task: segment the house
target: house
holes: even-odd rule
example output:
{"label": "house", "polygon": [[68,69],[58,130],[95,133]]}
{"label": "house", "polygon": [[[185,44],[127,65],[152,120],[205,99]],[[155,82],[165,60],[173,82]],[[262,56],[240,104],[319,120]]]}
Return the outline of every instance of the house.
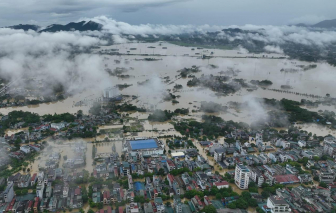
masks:
{"label": "house", "polygon": [[154,213],[153,207],[151,203],[145,203],[144,206],[144,212],[147,213]]}
{"label": "house", "polygon": [[10,183],[2,193],[5,203],[8,203],[12,201],[15,195],[14,192],[14,184],[12,183]]}
{"label": "house", "polygon": [[331,157],[335,159],[336,157],[336,144],[335,140],[329,141],[331,140],[326,140],[325,138],[323,148],[323,153],[330,156]]}
{"label": "house", "polygon": [[175,169],[176,169],[176,167],[174,163],[170,160],[166,160],[167,167],[169,172]]}
{"label": "house", "polygon": [[21,175],[22,174],[18,173],[16,174],[11,176],[7,178],[7,185],[14,184],[16,186],[17,186],[19,179],[20,181]]}
{"label": "house", "polygon": [[34,213],[38,213],[39,209],[39,199],[40,201],[39,197],[35,197],[34,206],[33,207]]}
{"label": "house", "polygon": [[103,194],[103,203],[107,205],[108,204],[109,204],[111,199],[110,192],[111,191],[104,191]]}
{"label": "house", "polygon": [[298,174],[298,178],[300,181],[300,183],[312,182],[313,180],[313,178],[311,174],[306,173],[304,174]]}
{"label": "house", "polygon": [[165,212],[165,206],[161,197],[158,197],[154,199],[155,206],[156,208],[156,212],[161,213]]}
{"label": "house", "polygon": [[275,175],[274,177],[275,179],[275,183],[280,184],[292,184],[299,183],[300,181],[296,175],[290,174],[286,174],[288,175]]}
{"label": "house", "polygon": [[174,176],[170,175],[172,174],[167,174],[167,179],[170,187],[172,188],[174,180]]}
{"label": "house", "polygon": [[55,130],[60,130],[66,127],[66,123],[65,122],[62,122],[58,123],[52,123],[50,124],[50,128],[57,129]]}
{"label": "house", "polygon": [[4,177],[0,177],[0,186],[4,186],[6,183],[6,179]]}
{"label": "house", "polygon": [[48,210],[51,211],[55,211],[56,210],[57,200],[55,197],[51,197],[49,203]]}
{"label": "house", "polygon": [[215,182],[214,184],[218,189],[225,188],[229,188],[229,183],[226,181],[223,181],[219,182]]}
{"label": "house", "polygon": [[30,174],[26,174],[28,175],[23,175],[21,176],[19,181],[18,182],[18,187],[20,188],[24,188],[28,187],[31,182],[31,178]]}
{"label": "house", "polygon": [[99,192],[94,192],[92,195],[92,202],[94,203],[98,203],[102,202],[101,197],[101,193]]}
{"label": "house", "polygon": [[26,145],[27,146],[22,146],[21,145],[20,150],[26,154],[30,153],[31,151],[31,150],[30,146]]}
{"label": "house", "polygon": [[33,176],[32,175],[30,182],[31,180],[30,185],[33,186],[36,184],[37,180],[37,173],[34,173]]}
{"label": "house", "polygon": [[271,209],[271,213],[290,213],[291,211],[289,207],[289,205],[282,197],[275,195],[271,196],[267,199],[267,207]]}
{"label": "house", "polygon": [[204,207],[203,203],[197,195],[195,196],[191,199],[191,202],[195,209],[196,208],[198,210],[200,210],[204,208]]}
{"label": "house", "polygon": [[275,144],[277,147],[283,147],[281,148],[286,149],[290,148],[290,142],[286,141],[281,138],[277,140]]}
{"label": "house", "polygon": [[[140,211],[138,203],[132,202],[134,203],[131,203],[127,205],[126,206],[126,213],[139,213]],[[123,211],[122,207],[119,207],[119,212],[123,212]]]}
{"label": "house", "polygon": [[215,149],[214,152],[214,158],[216,162],[220,162],[224,159],[222,158],[225,158],[225,154],[226,150],[223,148],[217,148],[219,149]]}
{"label": "house", "polygon": [[307,146],[307,145],[306,141],[302,140],[299,140],[298,143],[298,145],[302,148]]}

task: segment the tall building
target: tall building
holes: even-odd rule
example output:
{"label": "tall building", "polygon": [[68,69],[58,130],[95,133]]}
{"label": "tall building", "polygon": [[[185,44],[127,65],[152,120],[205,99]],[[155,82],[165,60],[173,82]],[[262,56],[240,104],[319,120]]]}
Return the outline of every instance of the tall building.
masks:
{"label": "tall building", "polygon": [[237,164],[235,170],[235,184],[239,187],[237,188],[244,189],[248,189],[249,180],[250,172],[248,168],[242,164],[240,163],[241,164]]}
{"label": "tall building", "polygon": [[271,213],[290,213],[291,211],[290,207],[289,209],[289,205],[282,197],[275,195],[271,196],[270,196],[267,201],[267,207],[271,209]]}
{"label": "tall building", "polygon": [[10,183],[6,188],[4,192],[3,193],[4,202],[7,203],[11,202],[13,198],[15,195],[13,188],[14,184],[12,183]]}

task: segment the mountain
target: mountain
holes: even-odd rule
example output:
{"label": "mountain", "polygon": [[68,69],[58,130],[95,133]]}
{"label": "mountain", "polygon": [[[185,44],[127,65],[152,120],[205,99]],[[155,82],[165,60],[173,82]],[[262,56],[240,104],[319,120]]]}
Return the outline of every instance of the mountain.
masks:
{"label": "mountain", "polygon": [[294,26],[301,27],[308,27],[309,25],[302,23],[297,23],[299,24],[295,24]]}
{"label": "mountain", "polygon": [[102,29],[102,25],[98,23],[92,21],[86,22],[87,21],[82,21],[77,23],[73,22],[70,23],[65,25],[55,24],[51,25],[40,31],[41,32],[50,32],[67,31],[99,31]]}
{"label": "mountain", "polygon": [[22,24],[18,24],[20,25],[8,26],[4,28],[16,29],[20,30],[19,29],[26,31],[30,30],[37,31],[38,31],[40,27],[36,25]]}
{"label": "mountain", "polygon": [[325,20],[313,25],[312,26],[312,27],[321,28],[336,28],[336,19],[331,19],[333,20]]}

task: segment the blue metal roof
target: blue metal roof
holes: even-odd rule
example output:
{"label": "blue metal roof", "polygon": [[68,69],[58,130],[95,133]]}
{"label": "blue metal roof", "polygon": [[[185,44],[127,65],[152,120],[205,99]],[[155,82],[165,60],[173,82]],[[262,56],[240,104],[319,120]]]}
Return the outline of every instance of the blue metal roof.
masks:
{"label": "blue metal roof", "polygon": [[144,190],[144,185],[140,182],[135,182],[134,184],[135,188],[137,191],[142,190]]}
{"label": "blue metal roof", "polygon": [[138,140],[130,141],[131,149],[134,150],[143,149],[158,148],[158,146],[157,142],[153,139],[147,139],[143,140]]}

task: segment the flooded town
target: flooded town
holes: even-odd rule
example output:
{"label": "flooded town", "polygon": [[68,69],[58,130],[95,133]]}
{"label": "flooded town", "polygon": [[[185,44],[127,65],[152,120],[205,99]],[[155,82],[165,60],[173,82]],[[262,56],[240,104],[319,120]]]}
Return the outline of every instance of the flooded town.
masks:
{"label": "flooded town", "polygon": [[306,61],[293,58],[282,52],[250,52],[241,46],[229,49],[182,45],[165,41],[149,42],[129,41],[95,46],[83,53],[95,59],[79,69],[94,66],[95,73],[70,73],[68,79],[59,80],[54,72],[45,75],[28,69],[20,77],[0,71],[0,212],[35,212],[140,213],[247,212],[335,212],[336,194],[336,100],[335,67],[325,61]]}

